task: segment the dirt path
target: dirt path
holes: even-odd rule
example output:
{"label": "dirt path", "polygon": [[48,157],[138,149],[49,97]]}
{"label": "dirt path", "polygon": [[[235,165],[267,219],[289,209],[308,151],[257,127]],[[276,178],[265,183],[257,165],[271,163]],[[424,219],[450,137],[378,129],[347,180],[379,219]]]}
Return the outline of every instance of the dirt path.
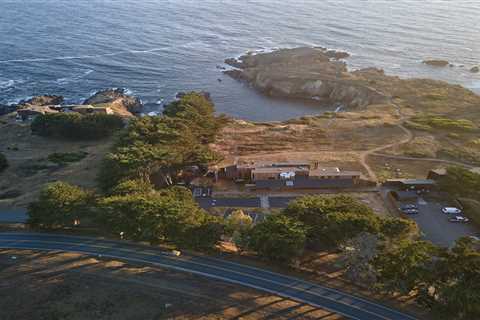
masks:
{"label": "dirt path", "polygon": [[367,172],[369,177],[374,181],[378,183],[378,178],[376,174],[367,162],[368,157],[383,150],[394,147],[399,146],[403,144],[408,143],[413,140],[414,136],[412,132],[407,128],[403,125],[407,117],[401,112],[401,108],[397,104],[390,100],[390,104],[395,107],[397,113],[400,117],[398,127],[407,135],[399,141],[382,146],[374,148],[361,152],[360,157],[360,161],[361,165],[365,168]]}
{"label": "dirt path", "polygon": [[404,160],[424,161],[435,162],[450,164],[465,167],[471,169],[475,168],[475,166],[456,161],[433,158],[421,158],[411,157],[405,156],[393,155],[378,153],[371,153],[370,155],[382,157],[391,159]]}

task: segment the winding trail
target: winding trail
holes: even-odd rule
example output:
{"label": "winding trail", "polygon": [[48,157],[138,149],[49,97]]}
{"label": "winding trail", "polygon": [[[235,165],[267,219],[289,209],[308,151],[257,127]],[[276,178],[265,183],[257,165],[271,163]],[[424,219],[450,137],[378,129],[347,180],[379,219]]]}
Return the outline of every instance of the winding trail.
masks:
{"label": "winding trail", "polygon": [[395,142],[382,146],[374,148],[361,152],[360,157],[360,161],[361,165],[365,168],[367,172],[369,177],[374,181],[378,183],[378,177],[374,171],[367,162],[367,158],[371,155],[375,154],[386,149],[402,145],[410,142],[413,140],[414,136],[411,130],[410,130],[403,125],[407,117],[401,112],[401,107],[397,104],[390,98],[390,104],[395,107],[398,116],[400,117],[398,127],[407,135],[399,141]]}

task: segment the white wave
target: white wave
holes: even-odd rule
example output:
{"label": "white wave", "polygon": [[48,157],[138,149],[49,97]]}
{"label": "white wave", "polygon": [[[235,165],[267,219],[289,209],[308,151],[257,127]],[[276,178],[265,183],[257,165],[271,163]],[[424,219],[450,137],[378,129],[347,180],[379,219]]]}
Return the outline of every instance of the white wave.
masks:
{"label": "white wave", "polygon": [[155,104],[160,105],[162,105],[164,101],[164,99],[159,99],[159,100],[155,102]]}
{"label": "white wave", "polygon": [[125,88],[124,87],[124,91],[123,91],[125,95],[134,95],[134,93],[131,89]]}
{"label": "white wave", "polygon": [[0,64],[16,63],[23,62],[48,62],[60,60],[66,60],[87,59],[114,56],[126,54],[148,53],[152,53],[156,51],[161,51],[168,47],[159,47],[145,50],[127,50],[121,51],[102,54],[91,55],[69,56],[64,56],[44,58],[36,58],[18,59],[4,60],[0,60]]}
{"label": "white wave", "polygon": [[55,80],[55,83],[60,84],[66,84],[79,81],[93,72],[95,71],[91,69],[88,69],[88,70],[82,73],[82,74],[71,76],[73,77],[58,78],[60,79]]}
{"label": "white wave", "polygon": [[11,80],[0,81],[0,89],[8,89],[13,87],[18,84],[21,84],[25,82],[24,80],[19,80],[9,79]]}

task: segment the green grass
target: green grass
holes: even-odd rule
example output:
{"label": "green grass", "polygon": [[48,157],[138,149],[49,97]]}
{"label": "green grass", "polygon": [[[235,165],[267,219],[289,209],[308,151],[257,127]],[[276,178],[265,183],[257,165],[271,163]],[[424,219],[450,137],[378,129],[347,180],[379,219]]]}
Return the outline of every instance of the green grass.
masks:
{"label": "green grass", "polygon": [[64,165],[70,163],[77,162],[82,160],[89,154],[86,152],[80,151],[82,152],[62,153],[54,153],[49,155],[48,158],[49,161],[60,165]]}
{"label": "green grass", "polygon": [[462,205],[464,210],[464,214],[474,223],[478,226],[480,226],[480,202],[476,200],[465,198],[460,198],[459,201],[460,201]]}
{"label": "green grass", "polygon": [[424,114],[424,115],[413,116],[410,120],[414,126],[418,126],[420,128],[426,128],[424,129],[434,128],[440,130],[460,131],[473,132],[478,130],[478,128],[472,121],[465,119],[452,119],[442,116]]}

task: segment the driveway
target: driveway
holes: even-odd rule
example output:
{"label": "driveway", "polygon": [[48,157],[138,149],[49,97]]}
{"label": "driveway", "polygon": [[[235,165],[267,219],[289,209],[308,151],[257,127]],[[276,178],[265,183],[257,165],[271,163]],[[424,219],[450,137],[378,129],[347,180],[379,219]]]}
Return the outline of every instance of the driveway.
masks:
{"label": "driveway", "polygon": [[471,235],[476,235],[479,231],[470,223],[465,224],[461,223],[452,223],[447,220],[454,215],[447,215],[441,212],[441,208],[450,204],[446,203],[433,202],[420,198],[417,202],[420,213],[415,215],[410,215],[410,218],[416,221],[421,231],[423,238],[439,246],[448,247],[452,246],[458,238]]}

